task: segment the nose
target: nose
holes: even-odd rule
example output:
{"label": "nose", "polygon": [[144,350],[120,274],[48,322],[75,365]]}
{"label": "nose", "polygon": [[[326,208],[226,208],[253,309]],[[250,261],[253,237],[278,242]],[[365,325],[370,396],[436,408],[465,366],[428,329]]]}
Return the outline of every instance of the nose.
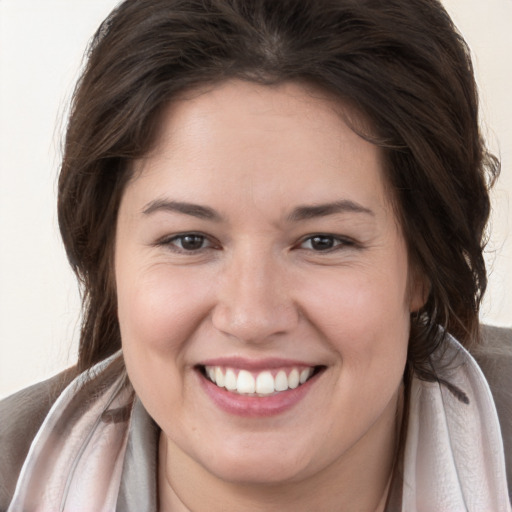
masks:
{"label": "nose", "polygon": [[292,296],[292,291],[282,267],[271,256],[249,251],[235,256],[226,263],[218,284],[216,298],[216,303],[212,313],[212,321],[215,328],[227,335],[245,343],[256,344],[264,344],[273,340],[277,336],[291,332],[299,321],[299,312]]}

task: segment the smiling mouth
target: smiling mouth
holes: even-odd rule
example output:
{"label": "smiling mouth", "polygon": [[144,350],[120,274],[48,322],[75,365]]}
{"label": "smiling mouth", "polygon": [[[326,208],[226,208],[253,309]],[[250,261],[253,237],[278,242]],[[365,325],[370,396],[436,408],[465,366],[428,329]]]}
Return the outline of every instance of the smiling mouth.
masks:
{"label": "smiling mouth", "polygon": [[251,372],[246,370],[219,366],[200,366],[199,369],[203,376],[218,387],[235,394],[258,397],[266,397],[275,395],[290,390],[296,389],[305,383],[325,368],[324,366],[294,367],[283,369],[264,370],[259,372]]}

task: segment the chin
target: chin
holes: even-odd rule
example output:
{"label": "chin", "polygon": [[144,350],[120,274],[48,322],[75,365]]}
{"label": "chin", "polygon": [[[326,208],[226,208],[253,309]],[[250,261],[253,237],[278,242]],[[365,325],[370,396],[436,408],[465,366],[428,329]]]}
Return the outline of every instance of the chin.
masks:
{"label": "chin", "polygon": [[221,479],[228,482],[239,485],[268,485],[281,484],[302,479],[303,472],[293,464],[286,463],[285,461],[265,460],[257,460],[250,462],[241,462],[238,456],[233,462],[221,463],[207,469]]}
{"label": "chin", "polygon": [[311,460],[304,454],[299,454],[287,448],[281,443],[267,443],[261,441],[250,447],[244,446],[231,446],[225,449],[223,454],[217,449],[215,456],[211,454],[199,462],[211,473],[225,481],[233,483],[249,485],[253,484],[270,485],[299,480],[307,475]]}

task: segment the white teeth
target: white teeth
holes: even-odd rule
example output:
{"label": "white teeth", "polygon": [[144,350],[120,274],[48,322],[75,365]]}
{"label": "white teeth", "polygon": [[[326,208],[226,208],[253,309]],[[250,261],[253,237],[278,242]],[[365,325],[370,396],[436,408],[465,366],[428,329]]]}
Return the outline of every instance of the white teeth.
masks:
{"label": "white teeth", "polygon": [[275,390],[278,391],[284,391],[288,389],[288,379],[285,372],[282,370],[277,373],[275,380]]}
{"label": "white teeth", "polygon": [[224,375],[221,368],[220,367],[216,367],[215,370],[215,381],[218,387],[224,387]]}
{"label": "white teeth", "polygon": [[292,389],[294,389],[298,387],[299,383],[299,374],[298,370],[294,368],[288,377],[288,386]]}
{"label": "white teeth", "polygon": [[274,392],[274,379],[269,371],[264,371],[257,376],[256,383],[256,393],[261,394],[270,394]]}
{"label": "white teeth", "polygon": [[312,373],[312,369],[310,368],[306,369],[304,369],[300,374],[299,382],[301,384],[305,383]]}
{"label": "white teeth", "polygon": [[259,373],[255,376],[250,372],[246,370],[240,370],[237,375],[236,370],[229,368],[225,368],[218,366],[206,366],[205,370],[207,377],[218,386],[239,394],[256,394],[260,396],[267,396],[277,392],[281,392],[290,389],[294,389],[303,384],[311,377],[314,371],[314,367],[306,368],[300,371],[296,368],[292,368],[288,375],[284,370],[279,370],[274,378],[271,372],[267,370]]}
{"label": "white teeth", "polygon": [[237,384],[236,388],[238,393],[245,394],[250,394],[255,392],[255,380],[251,373],[245,370],[241,370],[238,375]]}
{"label": "white teeth", "polygon": [[225,386],[227,390],[233,391],[237,389],[237,378],[235,372],[231,369],[226,370],[224,385]]}

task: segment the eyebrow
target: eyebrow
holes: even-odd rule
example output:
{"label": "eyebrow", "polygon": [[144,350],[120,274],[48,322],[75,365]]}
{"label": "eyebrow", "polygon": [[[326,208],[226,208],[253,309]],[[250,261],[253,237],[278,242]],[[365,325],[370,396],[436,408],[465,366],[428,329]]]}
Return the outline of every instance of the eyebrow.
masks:
{"label": "eyebrow", "polygon": [[[295,222],[347,212],[354,213],[361,213],[373,216],[375,215],[373,211],[351,200],[342,200],[329,203],[314,205],[305,205],[296,207],[288,217],[288,221]],[[192,203],[161,199],[156,199],[147,204],[141,212],[145,215],[149,215],[161,211],[165,211],[173,213],[179,213],[192,216],[197,218],[216,221],[221,221],[222,217],[212,208]]]}
{"label": "eyebrow", "polygon": [[293,222],[311,219],[341,213],[360,213],[372,216],[376,215],[373,211],[351,200],[341,200],[334,202],[308,206],[310,205],[300,206],[294,209],[288,217],[288,220]]}
{"label": "eyebrow", "polygon": [[163,199],[158,199],[153,201],[152,201],[145,206],[142,212],[143,214],[148,215],[161,211],[179,213],[192,216],[197,218],[216,221],[221,221],[221,216],[216,211],[211,208],[191,203],[185,202],[174,201]]}

